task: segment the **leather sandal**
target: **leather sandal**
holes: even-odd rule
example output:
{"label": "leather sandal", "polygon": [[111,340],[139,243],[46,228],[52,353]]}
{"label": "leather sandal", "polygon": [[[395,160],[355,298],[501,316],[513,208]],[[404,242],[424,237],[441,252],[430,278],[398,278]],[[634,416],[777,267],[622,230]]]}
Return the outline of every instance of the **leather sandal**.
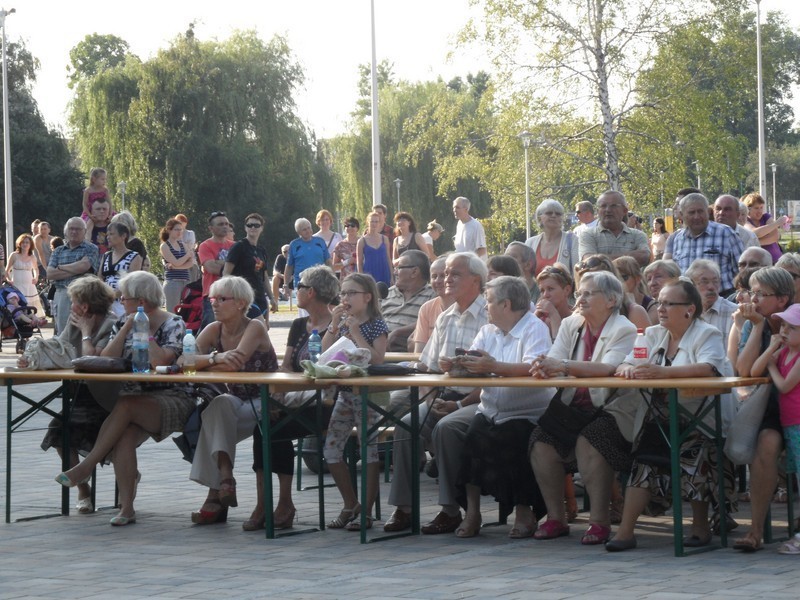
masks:
{"label": "leather sandal", "polygon": [[538,527],[537,523],[535,521],[531,524],[519,523],[515,523],[513,528],[509,531],[508,536],[511,539],[524,539],[533,537]]}
{"label": "leather sandal", "polygon": [[611,529],[607,526],[591,522],[589,527],[581,538],[581,545],[597,545],[606,543],[609,539],[611,534]]}
{"label": "leather sandal", "polygon": [[390,517],[385,523],[383,528],[385,532],[396,532],[403,531],[411,527],[411,515],[399,509],[395,509],[395,510]]}
{"label": "leather sandal", "polygon": [[204,504],[220,506],[220,509],[215,511],[204,510],[202,509],[191,514],[191,521],[196,524],[203,525],[219,523],[223,523],[227,521],[228,509],[227,507],[223,507],[219,501],[210,500]]}
{"label": "leather sandal", "polygon": [[356,519],[360,515],[361,505],[357,503],[351,508],[346,508],[342,509],[339,516],[328,523],[328,528],[337,529],[345,528],[348,524]]}
{"label": "leather sandal", "polygon": [[[345,530],[353,532],[361,532],[361,525],[360,514],[358,518],[354,519],[349,522],[344,528]],[[373,526],[374,518],[370,516],[366,516],[366,522],[365,529],[371,529]]]}
{"label": "leather sandal", "polygon": [[236,481],[232,478],[222,479],[220,483],[219,494],[219,503],[223,508],[232,507],[237,507],[238,503],[236,493]]}
{"label": "leather sandal", "polygon": [[562,523],[560,521],[551,519],[546,521],[539,526],[537,530],[533,535],[534,539],[543,540],[552,539],[569,535],[570,531],[569,526]]}
{"label": "leather sandal", "polygon": [[434,517],[434,519],[421,527],[421,532],[424,534],[438,534],[453,533],[461,523],[463,519],[460,512],[454,516],[450,516],[441,511]]}

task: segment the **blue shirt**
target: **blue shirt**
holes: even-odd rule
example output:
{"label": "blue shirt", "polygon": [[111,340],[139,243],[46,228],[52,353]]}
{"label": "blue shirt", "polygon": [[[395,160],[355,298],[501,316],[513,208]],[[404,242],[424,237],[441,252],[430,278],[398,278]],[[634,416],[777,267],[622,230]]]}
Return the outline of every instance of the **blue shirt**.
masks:
{"label": "blue shirt", "polygon": [[705,230],[695,237],[687,227],[671,235],[667,242],[665,253],[672,255],[672,259],[678,264],[682,272],[686,271],[695,259],[707,259],[717,263],[721,272],[721,291],[733,289],[733,280],[738,270],[738,260],[744,248],[741,240],[734,230],[727,226],[710,220]]}
{"label": "blue shirt", "polygon": [[313,266],[324,264],[331,258],[325,242],[322,238],[312,236],[310,240],[306,241],[301,238],[297,238],[291,242],[287,259],[287,265],[291,265],[294,269],[293,276],[295,290],[299,282],[301,274],[304,270]]}
{"label": "blue shirt", "polygon": [[[47,267],[57,267],[77,262],[86,256],[91,260],[91,270],[86,272],[97,274],[99,269],[99,261],[100,259],[98,249],[95,245],[84,241],[74,248],[70,248],[68,244],[57,247],[52,253]],[[52,281],[57,288],[62,288],[66,289],[73,280],[81,275],[74,275],[65,279]]]}

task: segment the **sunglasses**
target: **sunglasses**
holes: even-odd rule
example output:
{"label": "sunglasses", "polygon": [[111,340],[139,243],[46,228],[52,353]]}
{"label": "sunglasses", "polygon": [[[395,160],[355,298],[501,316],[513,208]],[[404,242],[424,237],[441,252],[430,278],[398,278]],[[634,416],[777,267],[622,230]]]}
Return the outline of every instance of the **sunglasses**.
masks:
{"label": "sunglasses", "polygon": [[209,219],[213,219],[219,217],[225,217],[227,213],[220,211],[215,211],[210,214]]}
{"label": "sunglasses", "polygon": [[262,226],[262,225],[263,224],[255,222],[257,223],[247,223],[244,225],[248,228],[258,228]]}
{"label": "sunglasses", "polygon": [[580,262],[575,265],[575,269],[580,273],[591,270],[596,269],[602,266],[604,261],[597,257],[593,257],[587,260]]}

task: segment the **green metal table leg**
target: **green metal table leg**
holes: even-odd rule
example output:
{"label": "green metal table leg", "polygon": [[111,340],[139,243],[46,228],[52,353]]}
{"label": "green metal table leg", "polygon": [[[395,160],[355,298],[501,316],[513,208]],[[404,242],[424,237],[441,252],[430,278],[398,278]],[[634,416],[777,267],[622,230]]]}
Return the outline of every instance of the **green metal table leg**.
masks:
{"label": "green metal table leg", "polygon": [[265,514],[265,534],[267,539],[275,539],[273,511],[273,493],[271,463],[271,427],[270,418],[269,395],[267,385],[260,385],[262,413],[261,413],[262,445],[263,478],[264,482],[263,489],[264,497],[263,501]]}
{"label": "green metal table leg", "polygon": [[677,390],[671,389],[669,393],[670,449],[671,473],[671,486],[673,505],[673,521],[674,555],[679,558],[684,555],[683,538],[683,514],[681,480],[680,451],[681,437],[679,429],[679,406]]}

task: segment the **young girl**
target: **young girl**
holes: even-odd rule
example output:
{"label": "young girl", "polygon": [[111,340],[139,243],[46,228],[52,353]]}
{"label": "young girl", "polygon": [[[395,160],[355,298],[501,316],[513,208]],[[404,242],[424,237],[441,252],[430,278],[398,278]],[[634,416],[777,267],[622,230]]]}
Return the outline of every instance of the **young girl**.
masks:
{"label": "young girl", "polygon": [[107,178],[107,173],[105,169],[99,168],[93,168],[90,174],[90,182],[88,187],[84,189],[83,194],[81,219],[88,221],[91,213],[91,209],[95,201],[100,198],[107,198],[109,202],[110,215],[115,214],[111,205],[111,194],[106,186]]}
{"label": "young girl", "polygon": [[[328,348],[339,338],[346,335],[359,347],[371,350],[370,364],[383,364],[388,340],[388,327],[381,317],[379,296],[375,281],[370,275],[355,273],[345,277],[341,287],[341,303],[333,310],[331,323],[325,333],[322,343],[323,351]],[[346,528],[352,531],[360,531],[359,517],[362,508],[358,502],[356,493],[351,481],[346,464],[342,462],[344,447],[354,425],[358,427],[360,436],[365,434],[360,430],[361,418],[361,398],[352,392],[351,387],[341,387],[329,424],[323,454],[339,491],[343,497],[344,506],[339,516],[328,524],[328,528]],[[376,445],[369,445],[367,460],[368,477],[367,492],[368,503],[366,527],[371,529],[373,520],[371,514],[377,494],[379,477],[379,461]],[[378,416],[371,409],[368,413],[368,421],[370,428],[377,422]]]}
{"label": "young girl", "polygon": [[[787,476],[797,472],[797,467],[800,462],[800,360],[800,304],[793,304],[785,311],[772,315],[782,320],[780,332],[773,335],[769,346],[753,365],[751,374],[758,377],[768,370],[772,380],[779,393],[780,422],[783,429],[786,451],[786,468]],[[791,539],[780,546],[778,552],[782,554],[800,554],[800,533],[796,533]]]}

